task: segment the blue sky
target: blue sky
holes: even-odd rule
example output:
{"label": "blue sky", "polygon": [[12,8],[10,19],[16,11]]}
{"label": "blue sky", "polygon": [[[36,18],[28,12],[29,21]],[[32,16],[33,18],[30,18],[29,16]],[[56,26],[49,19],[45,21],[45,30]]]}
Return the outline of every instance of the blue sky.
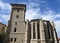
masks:
{"label": "blue sky", "polygon": [[30,19],[28,20],[35,19],[40,19],[41,17],[46,20],[54,21],[57,33],[58,33],[58,37],[60,38],[60,0],[0,0],[0,22],[1,22],[7,25],[8,23],[9,18],[10,19],[11,5],[9,4],[13,3],[26,4],[26,16],[25,14],[26,19]]}

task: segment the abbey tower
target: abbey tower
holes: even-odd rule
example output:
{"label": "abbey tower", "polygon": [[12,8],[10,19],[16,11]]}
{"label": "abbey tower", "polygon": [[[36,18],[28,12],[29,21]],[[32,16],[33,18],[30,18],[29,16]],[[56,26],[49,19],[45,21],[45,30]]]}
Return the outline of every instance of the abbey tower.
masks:
{"label": "abbey tower", "polygon": [[[24,43],[24,40],[25,40],[25,29],[26,29],[26,24],[25,24],[25,12],[26,12],[26,5],[23,4],[11,4],[11,16],[9,21],[9,24],[8,23],[7,36],[6,37],[7,38],[7,41],[6,40],[3,42],[8,43],[8,42],[11,43],[11,42],[15,42],[15,43]],[[17,40],[19,40],[17,41]],[[8,37],[8,38],[7,38]],[[9,39],[8,38],[9,38]],[[11,41],[10,41],[11,40]]]}

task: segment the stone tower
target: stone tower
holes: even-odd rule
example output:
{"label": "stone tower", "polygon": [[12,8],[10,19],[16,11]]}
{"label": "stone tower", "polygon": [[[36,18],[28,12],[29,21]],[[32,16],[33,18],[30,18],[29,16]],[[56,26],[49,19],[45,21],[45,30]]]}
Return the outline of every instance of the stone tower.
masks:
{"label": "stone tower", "polygon": [[[24,43],[25,39],[25,26],[26,28],[25,24],[26,26],[25,22],[25,18],[26,6],[25,4],[11,4],[11,8],[12,6],[11,10],[12,8],[11,15],[10,20],[9,20],[7,32],[5,38],[4,43]],[[7,39],[7,37],[8,37],[8,38]],[[6,40],[7,40],[7,41],[6,42]]]}

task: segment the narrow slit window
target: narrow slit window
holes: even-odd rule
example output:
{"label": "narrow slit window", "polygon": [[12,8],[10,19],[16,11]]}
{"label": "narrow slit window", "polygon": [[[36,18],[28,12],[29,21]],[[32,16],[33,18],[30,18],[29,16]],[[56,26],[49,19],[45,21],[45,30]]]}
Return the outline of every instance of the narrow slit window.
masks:
{"label": "narrow slit window", "polygon": [[14,32],[16,32],[16,26],[14,29]]}
{"label": "narrow slit window", "polygon": [[35,33],[35,23],[33,23],[33,39],[35,39],[36,38]]}
{"label": "narrow slit window", "polygon": [[16,38],[15,37],[14,42],[16,42]]}
{"label": "narrow slit window", "polygon": [[11,38],[11,43],[13,40],[13,38]]}
{"label": "narrow slit window", "polygon": [[17,22],[14,24],[17,25]]}
{"label": "narrow slit window", "polygon": [[17,18],[20,16],[16,15],[16,19]]}

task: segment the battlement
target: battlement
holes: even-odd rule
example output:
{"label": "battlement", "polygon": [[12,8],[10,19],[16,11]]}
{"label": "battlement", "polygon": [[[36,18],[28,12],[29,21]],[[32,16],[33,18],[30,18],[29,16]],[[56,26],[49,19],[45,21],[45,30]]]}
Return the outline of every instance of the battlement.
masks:
{"label": "battlement", "polygon": [[11,4],[11,8],[14,9],[22,9],[26,11],[26,5],[24,4]]}

